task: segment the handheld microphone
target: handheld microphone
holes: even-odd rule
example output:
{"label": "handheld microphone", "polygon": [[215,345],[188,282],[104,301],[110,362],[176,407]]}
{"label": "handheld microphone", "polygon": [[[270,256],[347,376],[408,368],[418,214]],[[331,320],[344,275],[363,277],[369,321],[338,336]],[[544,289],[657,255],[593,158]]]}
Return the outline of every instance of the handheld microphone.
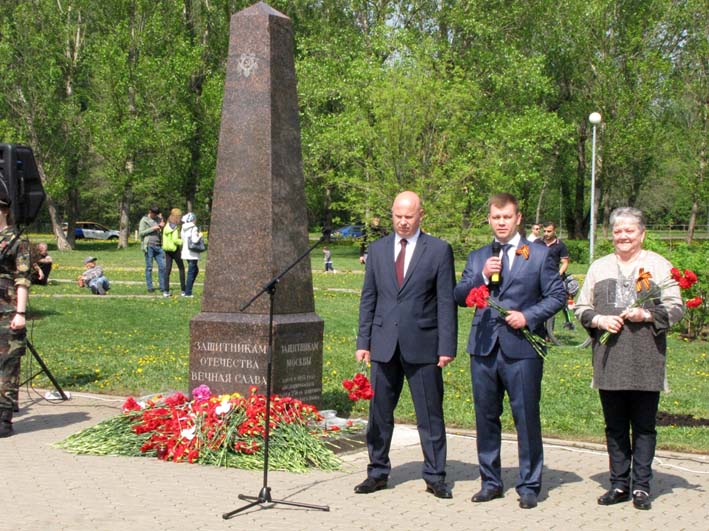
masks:
{"label": "handheld microphone", "polygon": [[[492,274],[490,280],[489,278],[489,283],[492,287],[496,287],[500,285],[501,281],[501,272],[497,272]],[[499,256],[502,249],[502,247],[499,241],[495,240],[492,244],[491,248],[493,256]]]}

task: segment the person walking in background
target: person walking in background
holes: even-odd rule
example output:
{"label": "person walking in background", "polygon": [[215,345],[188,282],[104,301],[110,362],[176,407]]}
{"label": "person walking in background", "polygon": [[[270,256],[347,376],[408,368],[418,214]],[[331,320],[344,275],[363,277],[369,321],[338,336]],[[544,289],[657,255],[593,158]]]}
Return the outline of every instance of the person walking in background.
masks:
{"label": "person walking in background", "polygon": [[77,284],[81,287],[89,288],[94,295],[105,295],[110,288],[110,284],[101,267],[97,265],[97,258],[90,256],[84,260],[85,270],[77,279]]}
{"label": "person walking in background", "polygon": [[[684,309],[679,286],[660,288],[660,284],[671,277],[672,265],[660,255],[643,249],[645,226],[642,211],[624,206],[613,211],[610,217],[615,252],[593,262],[588,271],[575,307],[576,316],[592,338],[593,366],[592,387],[598,389],[605,422],[610,469],[610,489],[596,500],[601,505],[612,505],[632,499],[636,509],[650,510],[650,483],[656,443],[656,418],[661,390],[666,390],[666,334],[670,327],[682,318]],[[611,334],[605,342],[602,338],[605,331]]]}
{"label": "person walking in background", "polygon": [[567,246],[559,239],[556,233],[556,226],[554,222],[549,221],[544,224],[543,234],[543,238],[537,238],[534,242],[540,245],[545,245],[549,250],[549,254],[553,260],[557,268],[559,275],[563,276],[568,268],[569,260],[569,254]]}
{"label": "person walking in background", "polygon": [[158,266],[159,287],[164,296],[169,296],[169,289],[165,282],[165,256],[162,246],[162,241],[161,232],[165,224],[163,220],[158,207],[153,205],[145,216],[142,217],[139,224],[139,236],[142,240],[142,247],[145,257],[145,274],[147,289],[150,293],[154,292],[152,273],[152,265],[154,259]]}
{"label": "person walking in background", "polygon": [[540,224],[535,223],[531,226],[530,235],[526,238],[531,242],[537,241],[540,237],[541,228]]}
{"label": "person walking in background", "polygon": [[187,262],[188,268],[185,289],[183,296],[193,298],[193,286],[199,272],[199,253],[190,249],[190,242],[197,243],[203,236],[196,225],[196,217],[194,213],[189,212],[182,217],[181,239],[182,243],[181,258]]}
{"label": "person walking in background", "polygon": [[181,244],[182,246],[180,222],[182,215],[182,211],[178,208],[173,208],[163,229],[162,234],[162,247],[165,254],[165,284],[167,292],[164,296],[170,296],[170,278],[173,262],[178,266],[181,295],[185,294],[186,285],[185,270],[184,263],[181,257]]}
{"label": "person walking in background", "polygon": [[19,238],[17,229],[13,225],[10,210],[10,201],[5,188],[0,195],[0,437],[7,437],[13,434],[12,418],[14,409],[18,406],[19,382],[21,359],[26,349],[26,311],[29,293],[31,269],[29,243],[25,240]]}
{"label": "person walking in background", "polygon": [[[548,221],[544,223],[543,238],[535,239],[535,244],[545,245],[549,250],[549,254],[553,260],[563,281],[566,281],[566,273],[569,263],[569,252],[567,247],[558,237],[556,231],[556,226],[554,222]],[[565,304],[563,314],[565,318],[564,327],[573,331],[574,326],[571,320],[570,311],[567,312]],[[550,332],[554,327],[554,316],[552,316],[548,325]],[[567,294],[567,302],[568,300],[568,292]]]}
{"label": "person walking in background", "polygon": [[452,491],[446,483],[446,437],[443,410],[443,386],[442,369],[455,358],[457,343],[457,309],[452,296],[455,279],[453,253],[450,244],[422,232],[420,226],[423,214],[420,199],[415,193],[408,191],[397,195],[392,208],[392,217],[395,233],[375,241],[369,246],[365,277],[361,295],[356,360],[371,363],[371,375],[373,391],[366,436],[370,462],[367,468],[367,478],[353,489],[356,493],[367,494],[386,488],[391,467],[389,452],[394,426],[394,413],[405,378],[411,391],[424,460],[422,474],[427,491],[440,498],[452,498]]}
{"label": "person walking in background", "polygon": [[329,247],[323,247],[324,262],[325,272],[330,272],[335,273],[332,259],[332,253]]}
{"label": "person walking in background", "polygon": [[490,306],[475,312],[469,336],[467,351],[471,354],[470,361],[477,434],[477,447],[482,487],[472,498],[473,503],[487,502],[503,496],[501,464],[501,417],[505,390],[508,395],[517,433],[519,461],[519,477],[516,487],[521,509],[536,508],[542,480],[543,454],[540,413],[541,386],[544,360],[522,333],[524,327],[543,337],[545,321],[566,303],[565,290],[557,269],[545,247],[532,244],[518,233],[521,216],[516,198],[512,194],[502,193],[490,197],[488,221],[494,234],[494,242],[470,253],[461,279],[454,291],[455,301],[464,307],[471,289],[486,285],[490,286],[493,298],[509,312],[504,316]]}

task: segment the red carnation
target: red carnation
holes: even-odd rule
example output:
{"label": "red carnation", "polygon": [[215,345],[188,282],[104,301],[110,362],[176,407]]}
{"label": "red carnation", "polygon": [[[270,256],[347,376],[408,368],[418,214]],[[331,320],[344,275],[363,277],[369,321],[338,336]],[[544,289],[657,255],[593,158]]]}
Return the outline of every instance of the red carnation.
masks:
{"label": "red carnation", "polygon": [[679,282],[682,277],[682,274],[678,268],[672,267],[670,271],[671,276],[675,282]]}
{"label": "red carnation", "polygon": [[482,309],[488,306],[488,299],[490,294],[488,288],[483,285],[478,287],[471,289],[466,299],[466,306],[470,307],[474,307],[478,309]]}
{"label": "red carnation", "polygon": [[696,308],[702,305],[703,301],[701,297],[698,296],[693,298],[686,301],[686,304],[687,308],[691,309]]}
{"label": "red carnation", "polygon": [[693,271],[686,269],[684,273],[685,278],[689,280],[690,284],[691,285],[695,284],[698,280],[697,276]]}
{"label": "red carnation", "polygon": [[124,413],[130,411],[137,411],[142,410],[140,406],[133,397],[128,397],[124,403],[122,407],[122,410]]}
{"label": "red carnation", "polygon": [[372,397],[373,399],[373,391],[370,385],[367,387],[361,390],[360,394],[360,398],[364,399],[365,400],[371,400]]}
{"label": "red carnation", "polygon": [[186,396],[180,392],[177,392],[170,396],[165,399],[165,403],[169,406],[174,407],[178,406],[187,402]]}
{"label": "red carnation", "polygon": [[368,380],[366,376],[364,374],[360,373],[356,373],[354,376],[353,381],[355,385],[361,388],[362,387],[368,384]]}
{"label": "red carnation", "polygon": [[348,392],[349,399],[353,401],[364,400],[371,400],[374,394],[370,383],[365,373],[366,369],[366,364],[362,361],[361,368],[361,372],[356,372],[351,380],[346,379],[342,381],[342,385]]}

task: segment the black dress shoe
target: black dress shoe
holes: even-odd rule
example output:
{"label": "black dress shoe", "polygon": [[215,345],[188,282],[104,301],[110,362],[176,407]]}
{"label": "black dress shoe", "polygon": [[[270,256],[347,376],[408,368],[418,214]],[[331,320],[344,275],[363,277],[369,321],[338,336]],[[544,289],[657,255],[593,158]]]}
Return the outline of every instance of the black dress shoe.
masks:
{"label": "black dress shoe", "polygon": [[523,509],[529,509],[537,507],[537,495],[531,492],[526,492],[522,494],[520,494],[519,500],[519,507]]}
{"label": "black dress shoe", "polygon": [[599,505],[612,505],[623,502],[630,500],[630,493],[626,491],[619,489],[613,489],[613,488],[597,499]]}
{"label": "black dress shoe", "polygon": [[452,491],[448,485],[442,480],[440,480],[434,483],[426,482],[426,492],[432,493],[435,497],[439,498],[448,499],[452,498]]}
{"label": "black dress shoe", "polygon": [[377,479],[368,477],[361,483],[355,486],[354,491],[355,493],[364,494],[368,494],[383,489],[387,487],[387,479],[385,478]]}
{"label": "black dress shoe", "polygon": [[644,491],[637,490],[634,491],[632,496],[633,500],[633,505],[636,509],[643,510],[649,510],[651,507],[651,503],[649,494]]}
{"label": "black dress shoe", "polygon": [[501,489],[487,488],[484,487],[470,499],[472,500],[470,501],[478,503],[483,502],[488,502],[494,499],[498,498],[502,498],[503,494]]}

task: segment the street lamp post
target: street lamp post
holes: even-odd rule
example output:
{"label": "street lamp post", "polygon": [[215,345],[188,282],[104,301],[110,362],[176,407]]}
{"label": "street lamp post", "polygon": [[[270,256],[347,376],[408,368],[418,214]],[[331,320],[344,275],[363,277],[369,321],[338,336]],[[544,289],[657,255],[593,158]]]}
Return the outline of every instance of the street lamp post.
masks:
{"label": "street lamp post", "polygon": [[589,245],[589,254],[590,258],[589,263],[592,263],[594,259],[594,250],[596,226],[595,205],[595,173],[596,151],[596,127],[601,121],[601,116],[599,112],[594,112],[589,115],[589,121],[592,125],[592,154],[591,177],[590,220]]}

